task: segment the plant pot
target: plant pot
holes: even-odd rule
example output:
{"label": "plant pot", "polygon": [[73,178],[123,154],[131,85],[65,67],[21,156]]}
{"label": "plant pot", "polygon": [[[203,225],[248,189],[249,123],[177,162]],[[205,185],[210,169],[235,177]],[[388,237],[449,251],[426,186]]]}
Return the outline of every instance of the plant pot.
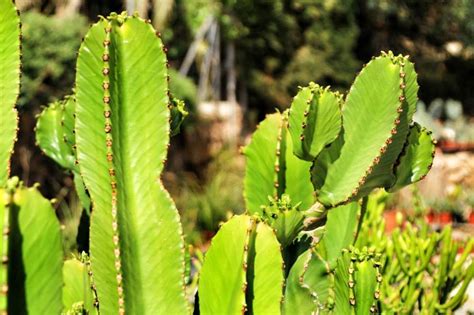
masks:
{"label": "plant pot", "polygon": [[468,223],[470,224],[474,224],[474,210],[471,209],[471,211],[468,218]]}
{"label": "plant pot", "polygon": [[441,212],[439,215],[439,223],[443,225],[449,224],[452,223],[452,214],[449,212]]}

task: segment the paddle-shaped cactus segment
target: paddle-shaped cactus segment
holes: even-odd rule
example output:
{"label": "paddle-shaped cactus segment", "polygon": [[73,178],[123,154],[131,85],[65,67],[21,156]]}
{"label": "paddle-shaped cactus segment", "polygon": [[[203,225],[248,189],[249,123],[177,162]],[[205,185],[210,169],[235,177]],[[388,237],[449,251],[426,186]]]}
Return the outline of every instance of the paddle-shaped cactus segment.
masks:
{"label": "paddle-shaped cactus segment", "polygon": [[94,305],[94,292],[91,288],[90,278],[88,274],[87,266],[80,260],[74,258],[64,261],[63,272],[63,279],[64,283],[63,292],[63,304],[64,310],[69,310],[71,311],[81,305],[83,310],[87,312],[87,314],[97,314],[97,310]]}
{"label": "paddle-shaped cactus segment", "polygon": [[211,314],[242,314],[246,308],[246,301],[245,297],[248,282],[246,276],[248,264],[248,256],[250,239],[255,223],[251,217],[244,215],[235,216],[222,226],[217,234],[212,240],[211,246],[206,254],[200,276],[199,285],[200,313],[204,315]]}
{"label": "paddle-shaped cactus segment", "polygon": [[[18,185],[18,178],[13,178],[7,184],[7,188],[0,190],[1,203],[0,210],[0,217],[3,221],[3,238],[1,248],[3,264],[2,277],[2,310],[11,314],[59,314],[62,309],[62,247],[60,226],[50,202],[42,197],[36,188],[24,188]],[[7,304],[4,299],[8,291]],[[8,276],[4,273],[8,268]]]}
{"label": "paddle-shaped cactus segment", "polygon": [[292,154],[293,150],[290,136],[288,132],[287,113],[275,113],[267,116],[265,120],[260,123],[253,135],[250,144],[246,146],[243,152],[246,157],[246,172],[244,182],[244,197],[247,209],[251,213],[262,214],[261,207],[269,204],[269,197],[280,198],[283,193],[287,193],[290,197],[294,204],[300,203],[300,209],[305,210],[311,206],[314,201],[311,184],[309,171],[311,163],[300,160]]}
{"label": "paddle-shaped cactus segment", "polygon": [[289,114],[289,129],[293,143],[293,151],[295,155],[304,160],[313,161],[314,159],[326,145],[334,141],[340,132],[342,122],[341,117],[342,97],[340,94],[329,91],[329,88],[321,88],[318,84],[310,83],[308,87],[302,88],[295,97],[292,103]]}
{"label": "paddle-shaped cactus segment", "polygon": [[255,233],[255,250],[250,252],[254,254],[254,260],[252,265],[253,269],[253,274],[251,279],[249,279],[250,287],[252,290],[252,301],[248,301],[249,310],[254,314],[280,314],[280,309],[283,296],[283,290],[284,282],[283,269],[284,269],[280,246],[277,239],[274,231],[267,225],[263,223],[258,223]]}
{"label": "paddle-shaped cactus segment", "polygon": [[137,17],[114,14],[92,26],[85,38],[79,52],[76,80],[76,136],[78,160],[84,182],[90,194],[93,205],[90,242],[91,264],[100,304],[100,312],[107,314],[184,314],[188,312],[184,286],[184,243],[177,209],[161,183],[160,176],[164,164],[169,143],[170,126],[167,63],[164,47],[151,25]]}
{"label": "paddle-shaped cactus segment", "polygon": [[361,250],[351,248],[343,253],[338,260],[335,275],[335,287],[334,285],[335,297],[334,314],[363,314],[378,313],[377,302],[380,297],[380,284],[382,280],[382,276],[379,269],[380,265],[378,261],[378,256],[365,248]]}
{"label": "paddle-shaped cactus segment", "polygon": [[304,285],[302,274],[306,264],[311,258],[311,250],[308,250],[301,254],[291,268],[288,276],[286,280],[285,289],[284,301],[282,309],[284,314],[307,314],[311,314],[316,310],[317,306],[315,297],[311,295],[311,292]]}
{"label": "paddle-shaped cactus segment", "polygon": [[413,65],[403,56],[395,56],[391,53],[384,53],[367,64],[357,77],[349,92],[342,110],[343,134],[329,147],[323,150],[313,166],[313,184],[317,192],[318,200],[326,206],[333,206],[363,197],[369,194],[372,189],[379,187],[389,187],[394,183],[393,167],[401,151],[406,138],[416,104],[416,96],[418,88]]}
{"label": "paddle-shaped cactus segment", "polygon": [[435,144],[429,132],[416,123],[410,127],[410,131],[405,145],[395,168],[396,181],[390,189],[390,191],[395,191],[405,186],[418,181],[424,178],[431,168],[435,152]]}
{"label": "paddle-shaped cactus segment", "polygon": [[5,186],[10,173],[10,158],[16,137],[17,129],[17,112],[15,108],[15,104],[19,94],[20,80],[20,20],[19,15],[12,1],[10,0],[0,0],[0,70],[0,149],[0,187]]}

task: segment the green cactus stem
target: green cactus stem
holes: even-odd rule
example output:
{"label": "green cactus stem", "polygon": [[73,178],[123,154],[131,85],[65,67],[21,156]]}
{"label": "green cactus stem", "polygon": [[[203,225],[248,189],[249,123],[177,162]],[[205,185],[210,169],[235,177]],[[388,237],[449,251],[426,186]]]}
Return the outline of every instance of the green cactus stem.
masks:
{"label": "green cactus stem", "polygon": [[263,222],[258,222],[256,218],[244,215],[234,217],[222,226],[217,235],[213,238],[211,246],[206,254],[199,281],[200,314],[240,314],[247,312],[254,314],[279,314],[283,293],[283,262],[280,246],[273,230]]}
{"label": "green cactus stem", "polygon": [[0,80],[0,174],[0,187],[4,187],[10,174],[10,158],[16,138],[18,121],[17,113],[15,106],[19,93],[20,83],[20,31],[20,20],[19,13],[11,0],[0,0],[0,67],[1,71]]}
{"label": "green cactus stem", "polygon": [[62,250],[60,226],[50,201],[43,198],[36,188],[24,188],[17,178],[11,178],[7,184],[7,189],[0,189],[0,216],[3,236],[0,251],[2,253],[1,284],[2,293],[0,303],[3,312],[13,314],[59,314],[62,309],[62,258],[63,254]]}
{"label": "green cactus stem", "polygon": [[184,243],[177,209],[161,183],[160,175],[165,163],[170,134],[170,118],[167,62],[164,47],[151,25],[135,16],[112,14],[92,26],[85,38],[79,52],[76,80],[76,120],[75,124],[78,160],[82,177],[91,197],[93,209],[91,216],[90,249],[92,270],[100,304],[100,311],[105,314],[188,314],[184,285]]}
{"label": "green cactus stem", "polygon": [[98,304],[95,300],[95,293],[93,289],[93,284],[91,283],[91,279],[88,274],[88,257],[84,255],[82,259],[73,258],[66,260],[63,267],[63,279],[64,283],[63,292],[63,306],[67,315],[68,313],[74,314],[74,309],[78,307],[80,304],[83,310],[86,314],[98,314],[97,308]]}

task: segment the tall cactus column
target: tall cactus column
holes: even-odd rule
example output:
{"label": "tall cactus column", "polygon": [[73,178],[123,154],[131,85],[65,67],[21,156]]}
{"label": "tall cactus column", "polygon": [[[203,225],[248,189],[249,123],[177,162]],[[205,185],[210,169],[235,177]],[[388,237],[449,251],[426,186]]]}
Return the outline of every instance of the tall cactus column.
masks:
{"label": "tall cactus column", "polygon": [[76,139],[79,166],[86,186],[90,192],[93,208],[91,219],[91,266],[97,288],[100,312],[104,314],[188,314],[184,288],[184,243],[177,210],[161,182],[160,176],[166,157],[170,134],[170,120],[167,63],[164,47],[151,25],[136,17],[114,14],[92,26],[81,47],[77,66],[76,89]]}
{"label": "tall cactus column", "polygon": [[1,0],[0,3],[0,97],[0,187],[5,186],[10,172],[10,157],[16,136],[17,128],[17,112],[15,108],[16,101],[19,94],[20,78],[20,22],[19,15],[11,0]]}

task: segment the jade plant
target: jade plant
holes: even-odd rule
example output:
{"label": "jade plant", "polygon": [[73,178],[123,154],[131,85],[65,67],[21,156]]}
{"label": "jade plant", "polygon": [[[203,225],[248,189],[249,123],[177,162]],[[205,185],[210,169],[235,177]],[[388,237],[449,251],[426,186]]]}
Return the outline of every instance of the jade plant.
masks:
{"label": "jade plant", "polygon": [[[372,217],[369,194],[379,187],[391,192],[422,179],[432,166],[434,145],[429,132],[412,122],[418,87],[414,67],[407,57],[384,53],[367,64],[357,77],[346,97],[314,83],[300,89],[289,110],[268,115],[243,151],[247,162],[244,194],[247,210],[245,214],[233,217],[221,226],[203,260],[198,262],[199,278],[193,278],[178,212],[160,178],[166,160],[170,137],[178,132],[186,112],[183,103],[170,95],[166,49],[151,24],[135,15],[113,13],[92,25],[79,50],[73,94],[46,107],[38,117],[35,140],[43,152],[72,174],[83,207],[90,217],[90,252],[63,259],[60,227],[50,201],[42,197],[36,187],[27,188],[14,177],[9,179],[9,161],[16,135],[17,117],[14,107],[19,90],[20,48],[19,16],[10,0],[0,0],[0,120],[0,213],[3,235],[0,245],[2,255],[0,307],[2,311],[18,314],[241,314],[349,314],[377,313],[395,305],[388,300],[399,283],[389,259],[398,259],[397,265],[419,295],[424,294],[421,282],[413,278],[433,252],[431,237],[422,251],[407,258],[402,251],[415,244],[402,236],[389,256],[388,241],[375,245],[363,242],[370,233],[365,222]],[[465,287],[472,277],[472,267],[463,275],[467,254],[456,261],[449,231],[443,233],[442,265],[435,279],[437,289],[423,298],[431,311],[449,311],[462,304]],[[463,292],[451,298],[448,293],[461,282]],[[410,290],[395,299],[405,302]]]}

